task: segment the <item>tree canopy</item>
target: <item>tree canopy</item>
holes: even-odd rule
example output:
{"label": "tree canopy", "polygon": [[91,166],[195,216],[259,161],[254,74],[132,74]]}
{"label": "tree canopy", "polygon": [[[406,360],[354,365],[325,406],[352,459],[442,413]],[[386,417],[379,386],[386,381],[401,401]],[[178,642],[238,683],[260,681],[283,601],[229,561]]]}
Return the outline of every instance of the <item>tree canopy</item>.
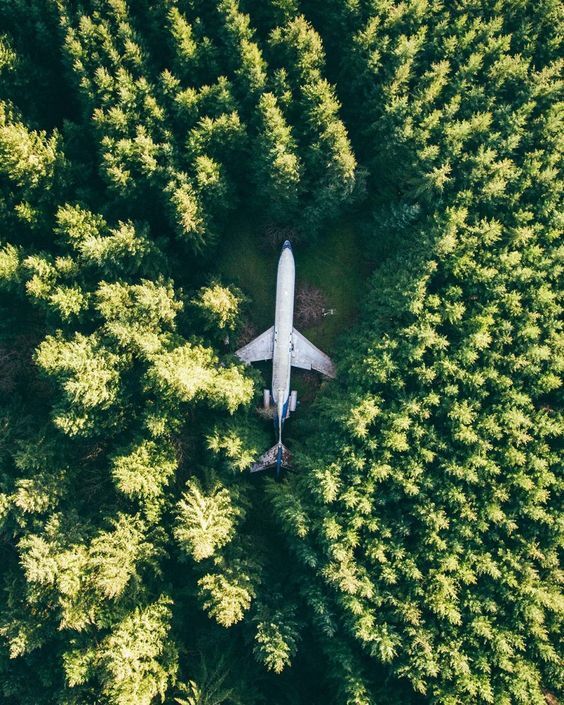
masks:
{"label": "tree canopy", "polygon": [[[283,705],[541,705],[562,695],[561,483],[562,391],[561,219],[562,197],[561,9],[556,0],[443,3],[426,0],[222,0],[212,3],[172,0],[12,0],[0,4],[0,535],[0,699],[7,705],[252,705],[267,702]],[[366,271],[345,270],[349,283],[365,277],[356,312],[332,343],[338,378],[318,388],[289,425],[295,470],[280,483],[246,472],[271,441],[269,424],[255,412],[268,379],[232,354],[255,325],[259,294],[221,270],[221,256],[247,230],[238,264],[253,267],[248,242],[276,263],[277,252],[263,232],[292,237],[297,254],[310,248],[324,265],[331,233],[344,222],[352,231]],[[331,302],[330,280],[318,300]],[[314,276],[302,291],[318,291]]]}

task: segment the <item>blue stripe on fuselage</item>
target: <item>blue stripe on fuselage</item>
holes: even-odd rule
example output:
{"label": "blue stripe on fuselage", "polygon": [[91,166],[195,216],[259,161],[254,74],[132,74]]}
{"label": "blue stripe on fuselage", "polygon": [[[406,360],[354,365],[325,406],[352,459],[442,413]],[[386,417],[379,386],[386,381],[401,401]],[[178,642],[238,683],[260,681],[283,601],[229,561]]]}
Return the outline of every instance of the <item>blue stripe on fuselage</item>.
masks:
{"label": "blue stripe on fuselage", "polygon": [[[288,411],[288,406],[290,398],[288,395],[288,398],[283,406],[282,416],[283,415],[282,421],[282,425],[284,425]],[[273,417],[273,421],[275,428],[278,428],[278,415],[276,412]]]}

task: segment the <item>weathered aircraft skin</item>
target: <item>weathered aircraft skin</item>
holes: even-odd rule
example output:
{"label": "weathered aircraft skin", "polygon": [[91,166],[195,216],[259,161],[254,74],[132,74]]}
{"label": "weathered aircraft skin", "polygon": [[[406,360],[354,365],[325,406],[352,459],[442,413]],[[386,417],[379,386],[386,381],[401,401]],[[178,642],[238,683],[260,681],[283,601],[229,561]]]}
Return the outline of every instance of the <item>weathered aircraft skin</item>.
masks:
{"label": "weathered aircraft skin", "polygon": [[285,420],[295,408],[296,394],[291,392],[291,366],[309,370],[314,369],[330,377],[335,377],[335,369],[331,359],[296,330],[293,325],[295,278],[295,263],[291,244],[288,240],[284,242],[278,264],[275,317],[274,325],[249,343],[235,352],[239,358],[248,363],[267,360],[272,360],[273,368],[271,391],[265,390],[265,403],[271,401],[275,408],[274,422],[278,433],[278,442],[251,467],[251,472],[256,472],[275,465],[278,479],[282,467],[288,467],[290,458],[289,452],[282,443],[282,429]]}

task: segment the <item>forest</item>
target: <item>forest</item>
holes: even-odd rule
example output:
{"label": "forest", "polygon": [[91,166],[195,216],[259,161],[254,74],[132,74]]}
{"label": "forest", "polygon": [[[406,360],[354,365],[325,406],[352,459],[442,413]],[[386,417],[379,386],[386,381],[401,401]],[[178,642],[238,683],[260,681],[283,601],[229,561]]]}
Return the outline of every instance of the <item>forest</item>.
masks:
{"label": "forest", "polygon": [[[556,0],[4,0],[0,2],[0,704],[7,705],[555,705],[563,701],[562,620],[562,294],[563,12]],[[272,422],[259,413],[271,366],[241,364],[234,351],[273,323],[275,271],[281,243],[291,239],[296,259],[296,313],[300,328],[336,362],[336,379],[298,371],[292,374],[301,404],[284,431],[294,464],[278,483],[270,473],[250,474],[251,465],[273,442]]]}

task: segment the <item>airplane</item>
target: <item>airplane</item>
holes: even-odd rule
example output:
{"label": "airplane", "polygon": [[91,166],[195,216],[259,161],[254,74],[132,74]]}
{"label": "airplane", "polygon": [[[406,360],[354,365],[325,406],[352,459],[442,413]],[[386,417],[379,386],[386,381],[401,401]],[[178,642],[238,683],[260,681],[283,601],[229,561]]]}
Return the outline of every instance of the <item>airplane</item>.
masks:
{"label": "airplane", "polygon": [[275,319],[273,325],[246,345],[238,349],[235,354],[243,361],[248,364],[259,361],[272,360],[272,385],[270,390],[265,389],[263,395],[264,409],[275,407],[274,422],[278,438],[277,443],[262,455],[251,467],[250,472],[257,472],[276,466],[275,479],[280,479],[281,469],[290,467],[291,454],[282,442],[282,430],[285,421],[291,413],[296,410],[297,400],[297,392],[291,389],[290,379],[292,366],[308,370],[315,370],[331,378],[335,378],[335,366],[329,357],[299,333],[293,325],[295,277],[295,265],[292,247],[290,241],[286,240],[283,245],[278,264],[276,292]]}

